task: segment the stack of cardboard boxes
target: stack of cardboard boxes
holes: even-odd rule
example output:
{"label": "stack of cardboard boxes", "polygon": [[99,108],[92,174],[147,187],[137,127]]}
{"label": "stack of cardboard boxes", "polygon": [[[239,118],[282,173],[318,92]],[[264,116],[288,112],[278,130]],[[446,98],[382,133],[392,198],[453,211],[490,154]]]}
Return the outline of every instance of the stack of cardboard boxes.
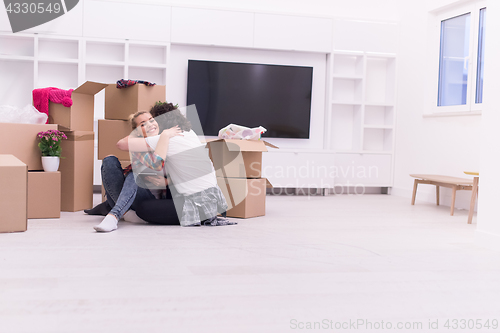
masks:
{"label": "stack of cardboard boxes", "polygon": [[[34,124],[0,123],[0,153],[4,162],[1,168],[0,173],[10,179],[8,183],[2,180],[2,193],[0,197],[2,204],[1,211],[10,216],[9,211],[19,210],[20,205],[22,206],[24,201],[26,218],[60,218],[61,172],[43,172],[43,167],[41,161],[41,152],[38,146],[37,134],[42,131],[53,130],[57,130],[57,125],[51,124]],[[14,165],[9,165],[14,159],[25,165],[27,172],[24,180],[13,175],[11,179],[8,169]],[[26,194],[20,203],[14,205],[8,204],[4,207],[5,202],[11,202],[11,194],[24,186]],[[13,229],[10,227],[2,231],[24,231],[26,227],[26,221],[20,222],[18,212],[14,213],[18,218],[14,219],[19,227]],[[12,157],[6,157],[11,154]]]}
{"label": "stack of cardboard boxes", "polygon": [[130,115],[138,111],[149,111],[156,102],[166,100],[166,91],[164,85],[147,86],[143,84],[138,84],[125,88],[118,89],[115,84],[106,86],[105,93],[105,119],[98,120],[98,159],[101,160],[109,155],[115,155],[121,162],[123,167],[128,166],[130,159],[129,152],[120,150],[116,146],[117,141],[131,134],[131,126],[128,120]]}
{"label": "stack of cardboard boxes", "polygon": [[265,204],[266,188],[272,186],[266,179],[262,177],[262,152],[267,152],[267,147],[279,148],[262,140],[236,140],[220,139],[207,142],[209,153],[212,161],[216,170],[217,182],[223,193],[229,206],[227,213],[227,217],[251,218],[249,217],[265,216]]}
{"label": "stack of cardboard boxes", "polygon": [[93,126],[94,116],[94,95],[106,87],[108,84],[87,81],[73,91],[71,97],[73,101],[73,105],[69,108],[57,103],[49,102],[49,122],[58,125],[58,129],[66,134],[68,140],[63,140],[61,145],[62,149],[62,157],[59,169],[61,173],[61,210],[66,211],[73,212],[91,208],[93,204],[93,184],[94,138]]}
{"label": "stack of cardboard boxes", "polygon": [[[0,162],[0,172],[2,184],[0,191],[0,208],[4,215],[8,217],[6,221],[0,221],[0,232],[26,231],[27,218],[60,218],[60,211],[74,212],[93,207],[93,197],[94,135],[93,129],[94,115],[94,95],[105,88],[105,120],[99,121],[99,160],[110,154],[117,155],[126,165],[130,155],[115,148],[116,142],[131,133],[130,126],[127,121],[129,115],[139,110],[149,110],[158,101],[165,101],[165,86],[147,86],[140,84],[118,90],[115,85],[87,81],[73,91],[71,97],[73,105],[69,108],[57,103],[49,102],[49,124],[38,125],[32,124],[0,123]],[[68,139],[62,141],[62,155],[58,172],[42,172],[41,155],[36,134],[50,129],[57,129],[64,132]]]}

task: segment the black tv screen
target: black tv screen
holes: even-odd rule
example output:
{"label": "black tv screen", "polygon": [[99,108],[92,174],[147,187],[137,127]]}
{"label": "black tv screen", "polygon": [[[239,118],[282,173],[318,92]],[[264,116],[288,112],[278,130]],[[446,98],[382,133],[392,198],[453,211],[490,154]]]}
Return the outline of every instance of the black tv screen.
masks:
{"label": "black tv screen", "polygon": [[[242,63],[188,60],[188,67],[187,105],[195,104],[204,134],[210,136],[217,136],[220,129],[232,123],[252,128],[262,126],[268,130],[263,136],[268,137],[309,139],[311,106],[313,68],[309,67]],[[193,119],[194,115],[188,112],[187,117]]]}

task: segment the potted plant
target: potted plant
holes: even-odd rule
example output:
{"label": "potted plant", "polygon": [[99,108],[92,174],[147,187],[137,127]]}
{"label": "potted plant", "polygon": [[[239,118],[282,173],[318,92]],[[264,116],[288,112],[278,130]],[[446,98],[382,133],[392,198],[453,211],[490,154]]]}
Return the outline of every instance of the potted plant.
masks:
{"label": "potted plant", "polygon": [[53,172],[58,170],[62,150],[61,145],[61,141],[68,138],[63,132],[56,130],[49,130],[37,133],[37,138],[40,142],[38,144],[42,154],[42,164],[44,171],[49,172]]}

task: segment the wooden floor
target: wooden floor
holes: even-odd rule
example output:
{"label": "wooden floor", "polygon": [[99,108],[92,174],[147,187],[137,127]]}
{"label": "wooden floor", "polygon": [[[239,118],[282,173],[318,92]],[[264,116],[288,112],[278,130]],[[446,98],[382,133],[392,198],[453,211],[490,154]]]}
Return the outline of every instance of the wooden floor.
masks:
{"label": "wooden floor", "polygon": [[[485,320],[500,320],[500,254],[474,245],[475,222],[467,224],[467,211],[459,210],[449,217],[449,208],[420,202],[411,207],[410,199],[387,195],[333,196],[268,196],[266,217],[242,220],[235,226],[189,228],[149,225],[120,222],[118,231],[107,234],[95,233],[92,226],[101,221],[99,217],[86,216],[82,213],[63,213],[59,220],[30,220],[27,233],[0,234],[0,333],[140,332],[291,332],[300,331],[363,332],[372,324],[372,331],[413,332],[451,332],[443,326],[447,319]],[[439,329],[429,330],[429,323],[437,320]],[[350,323],[350,329],[334,329],[345,326]],[[396,330],[396,324],[407,329]]]}

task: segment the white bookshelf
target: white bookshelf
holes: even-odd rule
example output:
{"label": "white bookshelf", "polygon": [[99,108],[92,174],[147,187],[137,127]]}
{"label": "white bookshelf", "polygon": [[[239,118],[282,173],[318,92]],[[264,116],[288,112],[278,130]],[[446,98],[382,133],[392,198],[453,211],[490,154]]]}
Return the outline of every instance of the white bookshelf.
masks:
{"label": "white bookshelf", "polygon": [[[330,106],[328,119],[330,134],[325,147],[344,157],[336,159],[336,165],[345,170],[356,167],[362,170],[373,168],[384,168],[383,176],[377,180],[352,177],[351,181],[357,181],[365,185],[374,184],[386,187],[392,185],[392,164],[394,152],[395,124],[396,112],[395,108],[396,90],[396,55],[356,51],[333,51],[330,57],[330,81],[329,102]],[[371,155],[380,157],[366,158]]]}

